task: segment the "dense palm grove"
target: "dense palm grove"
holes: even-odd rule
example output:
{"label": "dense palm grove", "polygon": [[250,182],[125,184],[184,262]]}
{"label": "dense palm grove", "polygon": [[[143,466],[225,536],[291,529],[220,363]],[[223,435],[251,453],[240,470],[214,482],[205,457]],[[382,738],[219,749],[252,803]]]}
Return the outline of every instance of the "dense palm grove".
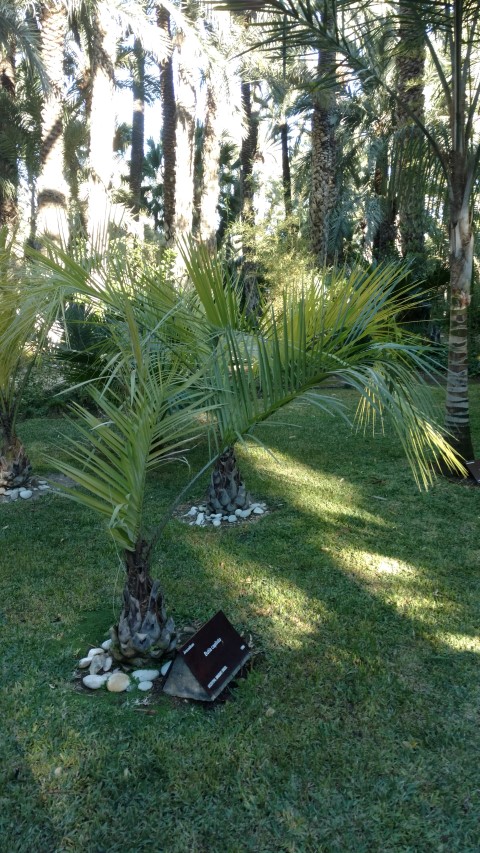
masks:
{"label": "dense palm grove", "polygon": [[[159,534],[144,533],[142,511],[146,476],[152,468],[183,453],[198,432],[208,433],[214,470],[208,500],[220,511],[246,506],[247,493],[235,466],[233,445],[256,424],[302,393],[324,407],[335,403],[317,391],[324,379],[340,378],[359,391],[364,417],[388,411],[420,481],[429,482],[437,458],[454,465],[452,452],[432,420],[416,376],[446,375],[446,424],[449,441],[466,460],[474,458],[468,414],[468,371],[476,352],[475,203],[480,155],[478,3],[458,1],[449,6],[404,0],[370,9],[362,3],[296,3],[286,0],[195,3],[51,0],[43,3],[0,3],[1,78],[0,145],[1,305],[0,413],[2,428],[0,484],[10,488],[28,480],[31,465],[15,430],[22,397],[31,374],[51,356],[75,406],[81,436],[59,468],[86,490],[72,495],[104,516],[126,560],[125,605],[115,638],[119,655],[160,655],[170,647],[174,628],[166,616],[160,591],[149,575],[151,552]],[[146,116],[158,115],[158,138],[146,137]],[[132,120],[119,122],[116,112],[130,98]]]}

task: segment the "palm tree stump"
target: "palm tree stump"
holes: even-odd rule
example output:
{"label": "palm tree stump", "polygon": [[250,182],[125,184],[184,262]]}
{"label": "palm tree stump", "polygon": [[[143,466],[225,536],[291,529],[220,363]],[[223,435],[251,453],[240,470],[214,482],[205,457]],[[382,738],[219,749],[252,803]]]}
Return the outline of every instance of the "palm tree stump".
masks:
{"label": "palm tree stump", "polygon": [[238,468],[234,448],[230,445],[224,451],[218,460],[212,472],[211,479],[207,494],[207,508],[212,514],[221,512],[225,515],[232,513],[237,509],[247,509],[251,501],[251,497],[247,491]]}

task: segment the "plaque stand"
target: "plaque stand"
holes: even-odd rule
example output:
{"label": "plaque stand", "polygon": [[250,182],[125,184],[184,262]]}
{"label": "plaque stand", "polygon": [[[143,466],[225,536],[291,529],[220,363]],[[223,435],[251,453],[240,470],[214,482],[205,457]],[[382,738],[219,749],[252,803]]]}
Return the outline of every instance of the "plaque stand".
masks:
{"label": "plaque stand", "polygon": [[179,650],[168,673],[163,689],[165,693],[176,697],[201,701],[214,701],[251,657],[251,650],[223,613],[220,611],[198,630]]}
{"label": "plaque stand", "polygon": [[478,485],[480,485],[480,460],[475,460],[464,463],[471,477],[476,483]]}

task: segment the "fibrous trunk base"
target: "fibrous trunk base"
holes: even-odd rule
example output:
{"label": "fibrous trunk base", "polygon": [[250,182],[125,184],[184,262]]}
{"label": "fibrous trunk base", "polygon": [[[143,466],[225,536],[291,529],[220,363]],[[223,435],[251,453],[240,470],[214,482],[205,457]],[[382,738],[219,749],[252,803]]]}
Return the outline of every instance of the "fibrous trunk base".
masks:
{"label": "fibrous trunk base", "polygon": [[207,505],[211,513],[223,513],[224,515],[235,512],[236,509],[246,509],[252,500],[247,492],[239,471],[233,446],[228,446],[218,460],[212,473],[207,495]]}
{"label": "fibrous trunk base", "polygon": [[0,458],[0,487],[7,488],[15,488],[25,485],[28,481],[31,474],[32,468],[22,443],[15,437],[8,441],[4,441],[1,447]]}

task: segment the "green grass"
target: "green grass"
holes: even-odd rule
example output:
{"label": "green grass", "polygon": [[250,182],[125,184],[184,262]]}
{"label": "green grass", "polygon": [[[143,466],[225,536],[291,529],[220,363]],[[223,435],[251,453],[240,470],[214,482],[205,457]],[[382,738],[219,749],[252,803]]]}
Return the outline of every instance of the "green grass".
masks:
{"label": "green grass", "polygon": [[[136,711],[131,694],[80,694],[70,681],[77,658],[104,637],[117,612],[122,583],[117,556],[95,515],[57,496],[0,507],[0,775],[0,850],[24,853],[133,853],[153,850],[168,853],[230,853],[418,851],[476,851],[480,850],[479,691],[480,547],[477,538],[480,490],[439,480],[428,494],[417,492],[401,452],[389,434],[377,438],[356,436],[345,426],[298,401],[259,433],[275,454],[277,462],[256,447],[240,451],[243,474],[254,496],[267,500],[273,511],[258,523],[223,530],[189,528],[175,519],[168,525],[155,561],[154,574],[162,578],[170,609],[178,622],[207,618],[221,607],[237,627],[251,631],[261,652],[249,677],[239,683],[232,700],[211,709],[161,697],[152,716]],[[146,514],[152,523],[166,508],[188,476],[187,469],[171,467],[152,477]],[[39,452],[66,430],[58,420],[23,423],[21,432],[40,471]],[[479,387],[471,391],[477,442],[480,446]],[[198,447],[191,464],[199,466],[204,455]]]}

